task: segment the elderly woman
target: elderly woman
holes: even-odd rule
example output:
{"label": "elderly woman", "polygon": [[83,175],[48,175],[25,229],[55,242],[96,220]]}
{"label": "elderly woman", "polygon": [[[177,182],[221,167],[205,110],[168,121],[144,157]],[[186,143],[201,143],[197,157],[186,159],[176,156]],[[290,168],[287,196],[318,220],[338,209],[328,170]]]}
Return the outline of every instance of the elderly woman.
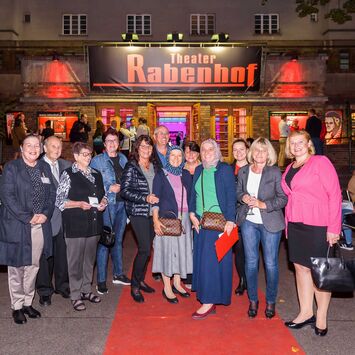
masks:
{"label": "elderly woman", "polygon": [[[245,266],[245,259],[243,241],[241,236],[234,246],[235,258],[235,264],[236,268],[239,278],[239,283],[235,291],[235,295],[242,296],[247,287],[246,285]],[[234,160],[231,166],[232,166],[234,172],[236,185],[238,181],[238,173],[240,169],[248,164],[247,158],[247,154],[249,150],[249,145],[244,139],[240,138],[234,141],[232,145],[232,149]],[[239,227],[239,235],[241,233]]]}
{"label": "elderly woman", "polygon": [[201,156],[202,164],[196,168],[194,176],[189,208],[191,221],[195,230],[193,250],[194,254],[193,262],[194,267],[192,289],[197,292],[197,298],[203,305],[192,315],[193,319],[203,319],[216,312],[216,304],[222,304],[226,305],[230,304],[232,287],[232,251],[230,250],[219,263],[218,261],[215,249],[215,243],[218,239],[221,232],[204,229],[200,224],[200,220],[204,211],[214,212],[223,214],[226,221],[224,231],[226,231],[229,235],[234,227],[236,202],[235,197],[235,181],[232,169],[228,164],[221,162],[222,156],[219,148],[214,139],[207,139],[201,145]]}
{"label": "elderly woman", "polygon": [[277,166],[273,166],[277,160],[277,155],[269,140],[262,138],[258,138],[253,142],[248,153],[247,157],[250,164],[241,168],[238,174],[237,195],[238,205],[237,222],[241,229],[245,255],[245,268],[249,301],[248,317],[252,318],[256,317],[258,310],[258,278],[259,248],[261,242],[266,272],[266,303],[265,316],[270,319],[275,316],[275,307],[278,288],[279,273],[278,268],[278,255],[281,233],[285,226],[282,208],[287,204],[287,198],[281,187],[281,172]]}
{"label": "elderly woman", "polygon": [[70,296],[73,308],[77,311],[84,311],[86,307],[83,301],[87,300],[93,303],[98,303],[102,300],[92,292],[91,286],[96,255],[97,244],[102,230],[102,212],[105,208],[107,204],[103,182],[102,174],[89,166],[92,155],[92,147],[84,142],[76,142],[73,146],[73,151],[75,162],[71,167],[63,171],[60,180],[57,191],[56,205],[62,212],[63,221],[67,253]]}
{"label": "elderly woman", "polygon": [[141,135],[136,140],[132,161],[127,163],[123,172],[121,184],[121,195],[125,202],[126,210],[138,243],[138,251],[133,264],[131,283],[131,295],[134,301],[140,303],[144,302],[144,298],[141,291],[152,293],[156,291],[144,282],[147,265],[150,255],[153,240],[155,235],[153,225],[151,205],[158,204],[159,200],[153,192],[153,180],[158,170],[157,166],[153,160],[153,141],[149,136]]}
{"label": "elderly woman", "polygon": [[13,319],[15,323],[20,324],[26,323],[26,314],[31,318],[39,318],[42,314],[32,307],[35,291],[35,283],[39,267],[39,263],[42,251],[46,257],[51,256],[52,244],[52,234],[50,219],[53,212],[55,199],[55,189],[50,168],[44,161],[37,160],[40,154],[40,140],[38,136],[28,135],[21,144],[22,158],[10,162],[5,165],[0,190],[0,198],[2,202],[0,209],[0,265],[8,265],[8,279]]}
{"label": "elderly woman", "polygon": [[[299,329],[309,325],[315,325],[315,334],[324,337],[327,333],[327,313],[332,293],[317,289],[313,282],[311,274],[311,264],[310,257],[326,257],[328,246],[338,242],[341,229],[341,206],[342,198],[337,174],[331,162],[324,156],[314,156],[314,149],[310,136],[305,130],[291,132],[286,144],[286,151],[290,158],[294,158],[296,160],[288,166],[282,178],[282,186],[288,197],[288,201],[285,211],[286,215],[289,255],[289,259],[295,266],[298,297],[300,305],[300,312],[293,320],[285,323],[288,328]],[[316,318],[313,314],[313,307],[314,295],[317,302],[317,311]]]}
{"label": "elderly woman", "polygon": [[[154,179],[153,184],[153,192],[159,199],[159,203],[153,207],[153,216],[154,228],[156,235],[154,241],[154,255],[152,273],[161,273],[164,286],[162,293],[164,298],[170,303],[178,303],[178,299],[175,297],[174,293],[184,297],[189,297],[190,295],[181,285],[181,279],[192,273],[192,232],[188,212],[188,192],[192,182],[188,171],[183,169],[184,165],[183,153],[181,148],[177,146],[172,146],[167,153],[167,163],[164,170],[159,170]],[[164,226],[158,217],[173,218],[181,218],[183,229],[181,236],[169,236],[164,233]],[[173,287],[171,284],[170,278],[173,277]]]}

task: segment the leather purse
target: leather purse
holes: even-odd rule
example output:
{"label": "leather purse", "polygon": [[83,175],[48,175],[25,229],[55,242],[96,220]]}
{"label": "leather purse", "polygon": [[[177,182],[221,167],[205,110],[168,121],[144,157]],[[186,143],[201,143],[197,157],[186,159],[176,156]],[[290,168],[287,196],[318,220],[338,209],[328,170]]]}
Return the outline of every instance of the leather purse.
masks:
{"label": "leather purse", "polygon": [[[166,211],[166,215],[168,213],[172,214],[176,218],[159,217],[159,221],[163,224],[163,230],[164,236],[181,236],[184,231],[182,226],[182,222],[180,218],[178,218],[174,212],[170,211]],[[182,216],[184,189],[184,187],[182,183],[182,178],[181,180],[182,189],[181,204],[180,212],[181,216]]]}
{"label": "leather purse", "polygon": [[[202,228],[207,230],[211,230],[223,232],[226,224],[226,219],[225,219],[223,214],[215,212],[205,211],[204,195],[203,180],[203,172],[202,170],[201,181],[202,198],[203,212],[202,217],[200,223]],[[217,206],[216,204],[215,206],[211,206],[211,208]]]}
{"label": "leather purse", "polygon": [[108,248],[113,246],[115,242],[115,233],[116,232],[112,231],[111,227],[107,226],[103,226],[103,228],[100,236],[99,243]]}
{"label": "leather purse", "polygon": [[355,282],[352,274],[348,267],[348,263],[346,262],[341,254],[340,248],[338,244],[335,245],[338,247],[340,253],[340,257],[336,257],[330,258],[329,256],[330,246],[328,247],[327,256],[326,258],[322,257],[311,257],[311,272],[314,284],[320,289],[325,291],[332,292],[351,292],[354,290]]}

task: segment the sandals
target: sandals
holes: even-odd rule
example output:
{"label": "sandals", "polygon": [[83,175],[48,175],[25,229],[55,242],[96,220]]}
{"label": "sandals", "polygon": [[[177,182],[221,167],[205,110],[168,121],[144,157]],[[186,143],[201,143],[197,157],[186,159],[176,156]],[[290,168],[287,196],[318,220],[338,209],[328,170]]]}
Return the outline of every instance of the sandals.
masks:
{"label": "sandals", "polygon": [[76,311],[82,311],[86,310],[86,307],[84,303],[81,299],[77,299],[79,300],[73,300],[71,301],[74,309]]}
{"label": "sandals", "polygon": [[92,303],[100,303],[101,301],[100,297],[96,296],[94,293],[90,292],[91,293],[82,293],[81,296],[81,300],[87,300]]}

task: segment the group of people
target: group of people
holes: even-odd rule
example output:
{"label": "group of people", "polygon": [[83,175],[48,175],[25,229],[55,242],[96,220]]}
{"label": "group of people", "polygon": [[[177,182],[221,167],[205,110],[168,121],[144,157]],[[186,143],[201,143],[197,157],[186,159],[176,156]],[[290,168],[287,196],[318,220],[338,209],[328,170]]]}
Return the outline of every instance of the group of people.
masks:
{"label": "group of people", "polygon": [[[230,249],[219,263],[214,246],[221,232],[209,228],[201,221],[205,212],[215,212],[224,218],[223,231],[229,235],[235,227],[239,229],[239,240],[234,247],[236,265],[240,282],[234,293],[241,296],[246,289],[249,300],[248,315],[252,319],[258,315],[259,301],[258,285],[259,249],[261,243],[266,273],[266,301],[265,316],[270,319],[275,316],[279,281],[278,254],[282,231],[286,231],[290,261],[295,265],[297,289],[300,306],[299,315],[284,324],[290,328],[297,329],[314,324],[315,334],[322,336],[327,334],[327,313],[331,294],[315,288],[310,271],[310,257],[326,255],[328,246],[338,242],[341,225],[341,193],[337,175],[333,166],[325,156],[315,156],[311,137],[305,130],[294,130],[288,134],[285,144],[286,154],[293,160],[283,175],[276,165],[277,155],[269,139],[259,137],[251,145],[243,139],[236,139],[232,145],[234,160],[232,165],[223,162],[221,151],[215,140],[207,139],[199,145],[195,142],[187,142],[184,148],[169,145],[169,130],[164,126],[158,126],[153,133],[154,139],[145,134],[136,137],[129,160],[120,150],[119,133],[114,129],[108,129],[102,134],[103,152],[92,158],[93,148],[82,140],[73,144],[73,164],[60,159],[61,140],[51,135],[45,142],[45,154],[40,160],[40,139],[30,134],[24,138],[21,147],[21,158],[5,164],[0,191],[0,264],[8,265],[8,280],[14,321],[19,324],[26,323],[26,317],[37,318],[42,315],[32,305],[36,288],[40,296],[40,305],[50,305],[52,292],[56,292],[70,299],[75,311],[86,310],[85,302],[99,303],[102,299],[94,293],[91,285],[95,262],[97,266],[97,292],[102,295],[108,292],[107,281],[108,257],[111,253],[113,268],[113,284],[130,285],[132,299],[139,303],[145,302],[145,294],[155,293],[155,289],[145,281],[148,262],[153,248],[152,272],[161,275],[163,286],[162,297],[171,304],[179,303],[178,297],[187,298],[191,295],[186,286],[190,283],[201,305],[192,315],[192,319],[203,319],[215,313],[218,305],[231,304],[232,286],[233,253]],[[131,279],[124,274],[122,259],[122,241],[128,216],[139,248],[134,259]],[[109,226],[115,232],[115,243],[111,248],[98,243],[103,226]],[[180,236],[170,236],[164,224],[167,218],[179,219],[182,227]],[[313,301],[315,295],[317,302],[317,313],[313,315]],[[55,287],[51,286],[54,269]]]}

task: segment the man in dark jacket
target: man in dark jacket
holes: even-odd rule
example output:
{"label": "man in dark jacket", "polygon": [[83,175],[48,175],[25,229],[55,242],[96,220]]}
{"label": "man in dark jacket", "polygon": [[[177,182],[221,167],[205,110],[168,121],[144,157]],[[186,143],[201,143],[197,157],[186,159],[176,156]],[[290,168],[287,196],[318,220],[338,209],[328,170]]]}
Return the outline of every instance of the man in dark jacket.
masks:
{"label": "man in dark jacket", "polygon": [[323,155],[323,143],[320,138],[322,127],[322,123],[320,119],[316,116],[316,112],[313,108],[309,110],[309,116],[311,116],[307,119],[306,124],[305,130],[309,133],[315,149],[315,154],[318,155]]}
{"label": "man in dark jacket", "polygon": [[[37,275],[36,286],[37,293],[40,295],[39,304],[43,306],[47,306],[51,305],[51,297],[54,292],[59,294],[66,298],[70,297],[69,286],[68,269],[66,251],[66,246],[63,233],[61,213],[57,207],[55,207],[51,220],[53,240],[53,256],[48,258],[43,253],[40,260],[40,267]],[[45,155],[43,156],[42,160],[48,164],[51,170],[55,189],[57,189],[60,175],[65,169],[71,166],[70,162],[60,158],[62,149],[62,142],[57,136],[51,136],[46,139],[44,146]],[[53,288],[52,281],[53,273],[55,278],[55,291]]]}
{"label": "man in dark jacket", "polygon": [[91,126],[88,122],[88,118],[86,114],[82,114],[78,120],[74,123],[71,129],[69,136],[71,142],[73,143],[78,142],[78,141],[87,143],[88,139],[88,134],[91,130]]}

